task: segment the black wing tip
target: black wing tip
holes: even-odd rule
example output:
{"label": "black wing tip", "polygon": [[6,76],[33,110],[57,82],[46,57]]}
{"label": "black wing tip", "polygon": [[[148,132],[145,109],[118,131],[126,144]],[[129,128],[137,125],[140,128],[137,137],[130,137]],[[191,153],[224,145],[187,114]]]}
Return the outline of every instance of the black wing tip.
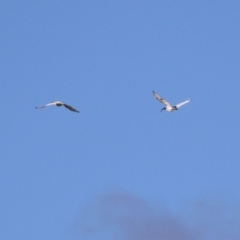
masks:
{"label": "black wing tip", "polygon": [[75,109],[69,105],[65,104],[62,104],[71,111],[79,113],[81,111],[79,111]]}

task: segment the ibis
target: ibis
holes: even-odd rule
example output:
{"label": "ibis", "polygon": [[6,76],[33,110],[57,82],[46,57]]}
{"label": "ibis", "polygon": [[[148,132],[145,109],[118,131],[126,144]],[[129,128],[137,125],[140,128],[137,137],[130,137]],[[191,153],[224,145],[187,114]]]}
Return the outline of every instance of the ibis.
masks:
{"label": "ibis", "polygon": [[177,104],[174,106],[173,106],[168,102],[157,94],[156,92],[152,91],[155,98],[162,103],[165,107],[161,109],[161,111],[165,110],[171,112],[175,110],[177,110],[182,106],[190,102],[191,100],[192,99],[188,99],[182,102]]}
{"label": "ibis", "polygon": [[45,107],[52,106],[54,105],[58,107],[63,106],[70,110],[70,111],[77,112],[79,113],[80,112],[71,106],[60,101],[55,101],[50,103],[49,103],[43,106],[39,106],[35,108],[37,109],[41,109]]}

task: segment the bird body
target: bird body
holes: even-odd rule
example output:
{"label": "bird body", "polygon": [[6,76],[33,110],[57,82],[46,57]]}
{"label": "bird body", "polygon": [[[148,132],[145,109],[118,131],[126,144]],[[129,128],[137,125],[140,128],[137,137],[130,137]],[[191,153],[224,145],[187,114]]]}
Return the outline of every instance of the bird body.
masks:
{"label": "bird body", "polygon": [[171,112],[175,110],[177,110],[182,106],[191,101],[191,99],[188,99],[183,102],[179,103],[174,106],[173,106],[168,102],[157,94],[156,92],[152,91],[155,98],[159,101],[164,105],[165,105],[164,109],[163,107],[161,111],[165,110]]}
{"label": "bird body", "polygon": [[69,105],[66,104],[60,101],[55,101],[50,103],[49,103],[43,106],[36,107],[36,109],[42,109],[42,108],[54,105],[58,107],[64,106],[70,110],[70,111],[77,112],[79,113],[80,112]]}

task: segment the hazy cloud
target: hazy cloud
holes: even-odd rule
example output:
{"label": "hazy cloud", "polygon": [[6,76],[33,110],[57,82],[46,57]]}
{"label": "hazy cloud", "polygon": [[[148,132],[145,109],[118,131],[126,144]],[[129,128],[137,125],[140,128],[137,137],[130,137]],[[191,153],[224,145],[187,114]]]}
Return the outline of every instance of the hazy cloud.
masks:
{"label": "hazy cloud", "polygon": [[179,215],[170,213],[166,208],[162,208],[160,211],[155,209],[142,199],[132,194],[131,193],[109,193],[102,196],[92,204],[86,207],[76,224],[77,232],[82,236],[77,239],[104,239],[123,240],[240,240],[240,214],[239,209],[213,202],[201,201],[196,202],[190,207],[186,208],[183,214]]}

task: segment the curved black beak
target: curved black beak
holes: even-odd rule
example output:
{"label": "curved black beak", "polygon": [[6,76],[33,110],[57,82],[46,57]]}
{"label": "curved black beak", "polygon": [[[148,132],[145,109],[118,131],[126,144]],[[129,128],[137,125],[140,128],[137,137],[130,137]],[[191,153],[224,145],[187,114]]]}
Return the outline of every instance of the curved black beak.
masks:
{"label": "curved black beak", "polygon": [[164,108],[161,109],[161,113],[163,110],[166,110],[165,106]]}

